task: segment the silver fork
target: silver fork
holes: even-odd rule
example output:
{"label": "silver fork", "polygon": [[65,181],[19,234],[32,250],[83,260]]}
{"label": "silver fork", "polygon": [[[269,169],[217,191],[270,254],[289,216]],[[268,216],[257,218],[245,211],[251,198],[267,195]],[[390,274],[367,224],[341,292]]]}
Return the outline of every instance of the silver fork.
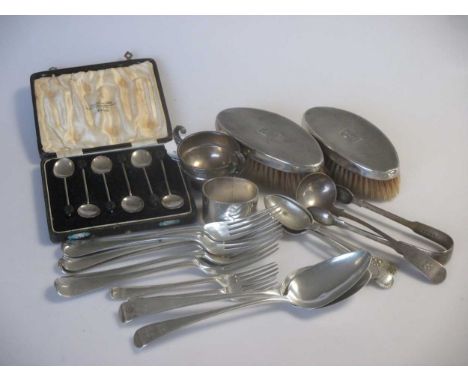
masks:
{"label": "silver fork", "polygon": [[204,235],[213,240],[221,242],[238,239],[250,234],[259,227],[272,222],[271,210],[263,210],[243,219],[239,219],[231,222],[215,222],[202,225],[162,230],[154,232],[139,233],[115,235],[111,237],[103,237],[93,238],[86,240],[74,240],[65,242],[62,246],[63,253],[69,257],[79,257],[93,254],[112,249],[119,248],[147,243],[156,243],[165,240],[169,240],[174,237],[177,238],[183,235]]}
{"label": "silver fork", "polygon": [[[114,284],[120,281],[138,277],[142,277],[154,273],[181,268],[196,267],[206,274],[211,275],[216,275],[235,271],[252,264],[270,255],[276,251],[278,247],[276,243],[281,234],[271,238],[270,242],[262,245],[263,246],[248,251],[237,257],[230,264],[217,265],[206,259],[201,256],[204,252],[200,250],[191,252],[191,256],[187,260],[160,266],[161,259],[158,259],[104,271],[95,272],[91,272],[60,277],[55,280],[54,285],[58,293],[63,296],[67,297],[79,295]],[[168,256],[164,261],[170,260],[173,256]]]}
{"label": "silver fork", "polygon": [[276,277],[279,270],[277,264],[273,262],[268,264],[235,274],[218,276],[216,281],[220,283],[222,287],[216,290],[210,290],[193,293],[147,297],[134,297],[121,304],[119,310],[119,315],[122,322],[128,322],[138,317],[149,314],[155,314],[179,308],[198,304],[198,298],[206,298],[206,296],[213,296],[236,293],[260,291],[273,287],[276,283]]}
{"label": "silver fork", "polygon": [[[220,274],[187,281],[172,283],[139,286],[117,287],[112,287],[110,290],[110,295],[113,300],[125,300],[137,297],[143,297],[151,295],[155,295],[162,292],[172,291],[183,288],[197,286],[207,284],[216,284],[219,286],[224,287],[231,285],[237,281],[239,277],[246,278],[248,274],[256,269],[260,269],[267,266],[262,266],[242,272],[226,273]],[[266,265],[269,266],[274,263],[270,263]]]}
{"label": "silver fork", "polygon": [[[196,244],[204,250],[206,255],[212,260],[216,262],[224,263],[232,261],[232,257],[236,256],[241,253],[270,241],[272,237],[282,231],[282,225],[275,221],[273,221],[262,229],[264,230],[252,232],[251,235],[243,239],[220,243],[205,239],[202,243],[197,241]],[[186,240],[181,240],[164,243],[148,244],[137,246],[119,248],[91,255],[76,258],[65,256],[59,260],[59,266],[67,272],[77,272],[89,269],[98,265],[119,259],[125,257],[153,253],[161,249],[180,246],[187,242]],[[170,260],[180,257],[185,257],[188,255],[183,253],[171,256]]]}

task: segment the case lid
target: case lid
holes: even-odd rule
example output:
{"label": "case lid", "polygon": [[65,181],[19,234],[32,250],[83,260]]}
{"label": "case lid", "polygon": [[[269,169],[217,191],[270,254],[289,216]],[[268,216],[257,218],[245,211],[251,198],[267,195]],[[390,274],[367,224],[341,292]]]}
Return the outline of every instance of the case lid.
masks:
{"label": "case lid", "polygon": [[391,179],[399,175],[399,161],[397,153],[393,145],[383,132],[374,125],[360,116],[344,110],[330,107],[315,107],[306,111],[303,117],[303,126],[321,143],[325,153],[334,161],[346,169],[372,179],[381,180]]}
{"label": "case lid", "polygon": [[31,86],[39,151],[42,157],[78,155],[85,152],[132,145],[136,146],[167,142],[172,138],[172,129],[155,60],[149,59],[137,59],[48,71],[36,73],[31,76]]}
{"label": "case lid", "polygon": [[267,166],[281,171],[295,173],[316,172],[322,168],[324,159],[321,149],[316,140],[299,125],[280,115],[264,110],[249,108],[230,108],[220,112],[216,119],[216,129],[223,131],[231,135],[244,146],[249,149],[248,156],[257,161]]}

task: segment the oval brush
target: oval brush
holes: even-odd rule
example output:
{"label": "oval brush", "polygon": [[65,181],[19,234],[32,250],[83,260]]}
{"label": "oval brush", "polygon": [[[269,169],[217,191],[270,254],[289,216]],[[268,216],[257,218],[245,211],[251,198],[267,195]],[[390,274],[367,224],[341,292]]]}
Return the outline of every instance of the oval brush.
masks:
{"label": "oval brush", "polygon": [[322,171],[324,161],[323,154],[317,141],[296,123],[280,115],[263,110],[250,108],[232,108],[221,111],[216,117],[216,129],[224,132],[234,137],[241,145],[246,158],[245,168],[242,175],[272,190],[290,195],[294,195],[296,189],[301,179],[308,173]]}
{"label": "oval brush", "polygon": [[325,167],[327,172],[337,183],[347,187],[361,198],[379,201],[391,200],[399,193],[400,177],[399,160],[396,150],[388,138],[374,125],[360,116],[344,110],[328,107],[315,107],[306,111],[303,117],[303,126],[319,141],[325,156]]}

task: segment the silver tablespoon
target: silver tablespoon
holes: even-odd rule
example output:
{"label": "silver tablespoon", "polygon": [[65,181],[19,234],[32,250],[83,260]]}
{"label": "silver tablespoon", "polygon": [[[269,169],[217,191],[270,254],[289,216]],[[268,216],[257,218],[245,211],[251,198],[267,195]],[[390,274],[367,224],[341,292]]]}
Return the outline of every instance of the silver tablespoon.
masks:
{"label": "silver tablespoon", "polygon": [[[371,257],[369,253],[362,250],[357,251],[337,256],[314,265],[298,269],[286,277],[279,288],[259,293],[243,293],[234,296],[251,299],[246,302],[205,312],[147,325],[137,330],[134,335],[134,345],[140,348],[172,331],[220,314],[238,309],[263,303],[287,302],[296,306],[313,309],[321,308],[334,301],[354,286],[366,273],[370,263]],[[225,297],[233,298],[233,294]]]}
{"label": "silver tablespoon", "polygon": [[133,152],[131,156],[131,162],[133,166],[137,168],[142,169],[147,183],[150,194],[150,199],[151,203],[155,206],[159,205],[159,200],[158,196],[154,192],[150,180],[147,173],[146,168],[150,166],[152,162],[152,157],[149,151],[142,149],[138,149]]}
{"label": "silver tablespoon", "polygon": [[164,163],[163,158],[160,158],[160,162],[161,168],[163,172],[164,179],[167,191],[166,195],[162,197],[161,202],[162,205],[167,209],[177,209],[183,206],[184,204],[184,200],[181,196],[172,193],[170,188]]}
{"label": "silver tablespoon", "polygon": [[[416,268],[430,281],[435,284],[443,282],[446,277],[446,271],[444,267],[430,256],[430,252],[402,241],[398,241],[377,228],[361,219],[334,206],[336,198],[336,186],[334,182],[330,177],[323,173],[314,173],[306,176],[300,183],[296,192],[296,199],[304,206],[310,209],[310,207],[316,207],[329,210],[331,216],[325,217],[318,213],[313,217],[323,219],[320,223],[325,225],[338,224],[343,228],[347,228],[363,235],[369,238],[389,246],[404,257],[408,262]],[[350,219],[370,229],[374,232],[381,236],[380,238],[365,231],[348,224],[340,219],[334,219],[333,214]]]}
{"label": "silver tablespoon", "polygon": [[124,176],[125,181],[129,195],[123,198],[121,202],[121,206],[123,210],[129,213],[137,213],[143,210],[144,206],[144,202],[139,196],[133,195],[131,189],[125,165],[122,161],[121,163],[122,169]]}
{"label": "silver tablespoon", "polygon": [[100,208],[96,205],[90,202],[89,193],[86,176],[86,172],[84,167],[82,167],[81,170],[84,188],[85,192],[86,202],[78,207],[77,212],[79,216],[87,219],[91,219],[97,217],[101,212]]}
{"label": "silver tablespoon", "polygon": [[74,162],[68,158],[61,158],[54,163],[53,169],[53,173],[55,177],[63,179],[65,192],[66,201],[66,205],[64,209],[65,214],[69,217],[73,215],[74,209],[70,202],[68,189],[67,178],[74,174],[75,168]]}
{"label": "silver tablespoon", "polygon": [[[284,227],[290,231],[296,232],[308,230],[314,233],[324,240],[338,248],[347,252],[355,249],[348,243],[344,242],[329,231],[323,229],[321,225],[315,221],[309,212],[294,200],[288,197],[281,195],[267,195],[264,199],[265,207],[269,209],[275,209],[274,218],[278,220]],[[394,280],[394,276],[397,270],[395,266],[390,262],[372,255],[372,260],[370,269],[373,279],[378,286],[387,289],[393,285]]]}
{"label": "silver tablespoon", "polygon": [[106,174],[110,172],[113,166],[112,162],[108,156],[100,155],[92,159],[91,166],[92,171],[96,174],[101,175],[104,183],[107,198],[106,207],[107,211],[112,212],[115,210],[116,205],[114,201],[112,201],[109,190],[107,182]]}

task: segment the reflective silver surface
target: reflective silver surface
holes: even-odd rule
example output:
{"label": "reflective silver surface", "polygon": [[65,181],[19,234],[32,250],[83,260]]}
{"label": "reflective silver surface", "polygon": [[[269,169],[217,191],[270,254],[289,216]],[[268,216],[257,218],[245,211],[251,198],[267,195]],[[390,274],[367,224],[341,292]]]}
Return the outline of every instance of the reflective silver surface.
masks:
{"label": "reflective silver surface", "polygon": [[393,145],[383,132],[374,125],[360,116],[344,110],[330,107],[315,107],[306,111],[303,117],[303,126],[308,131],[321,143],[325,154],[342,167],[371,179],[386,180],[399,176],[399,161],[397,153]]}
{"label": "reflective silver surface", "polygon": [[163,196],[161,200],[161,204],[167,209],[174,210],[172,209],[177,209],[183,206],[184,204],[184,200],[180,195],[174,194],[171,191],[167,176],[166,169],[164,164],[163,159],[160,160],[161,170],[162,168],[165,183],[167,192],[167,195]]}
{"label": "reflective silver surface", "polygon": [[73,161],[68,158],[61,158],[54,163],[53,170],[53,174],[58,178],[63,179],[64,184],[64,188],[66,200],[66,204],[64,208],[65,215],[69,217],[73,215],[74,209],[70,202],[68,189],[67,178],[73,174],[75,170],[75,166]]}
{"label": "reflective silver surface", "polygon": [[122,161],[121,165],[125,181],[129,195],[125,197],[121,200],[121,206],[124,211],[130,213],[137,213],[144,209],[144,202],[139,196],[133,195],[125,166],[125,165]]}
{"label": "reflective silver surface", "polygon": [[[335,257],[317,264],[299,269],[287,276],[279,288],[259,293],[243,293],[226,295],[222,298],[249,298],[249,301],[213,310],[147,325],[137,330],[134,335],[134,344],[138,347],[142,347],[168,333],[178,329],[214,316],[242,308],[269,302],[287,302],[297,306],[314,309],[323,307],[331,303],[348,291],[366,275],[371,256],[365,251],[357,251]],[[219,300],[221,296],[207,297],[204,302]]]}
{"label": "reflective silver surface", "polygon": [[54,163],[53,170],[54,175],[58,178],[66,178],[72,175],[73,175],[75,168],[74,162],[68,158],[61,158]]}
{"label": "reflective silver surface", "polygon": [[202,187],[203,201],[203,218],[206,223],[220,221],[230,221],[247,217],[256,211],[258,196],[258,187],[252,182],[244,178],[230,177],[220,177],[211,179],[205,182]]}
{"label": "reflective silver surface", "polygon": [[216,129],[227,133],[247,148],[247,156],[269,167],[282,171],[295,173],[314,172],[318,171],[323,167],[324,159],[322,151],[317,141],[296,123],[280,115],[264,110],[249,108],[232,108],[221,111],[216,118]]}
{"label": "reflective silver surface", "polygon": [[87,219],[91,219],[96,217],[100,215],[101,211],[99,207],[96,205],[91,203],[90,200],[89,193],[86,176],[86,172],[84,168],[81,169],[84,189],[85,192],[86,202],[80,206],[77,210],[77,212],[79,216]]}
{"label": "reflective silver surface", "polygon": [[216,177],[235,175],[241,172],[244,162],[239,143],[233,138],[227,134],[221,132],[211,131],[205,131],[199,132],[189,135],[182,139],[179,132],[185,132],[185,128],[178,126],[174,130],[174,136],[178,145],[177,152],[184,171],[192,180],[199,184],[203,183],[206,180]]}

